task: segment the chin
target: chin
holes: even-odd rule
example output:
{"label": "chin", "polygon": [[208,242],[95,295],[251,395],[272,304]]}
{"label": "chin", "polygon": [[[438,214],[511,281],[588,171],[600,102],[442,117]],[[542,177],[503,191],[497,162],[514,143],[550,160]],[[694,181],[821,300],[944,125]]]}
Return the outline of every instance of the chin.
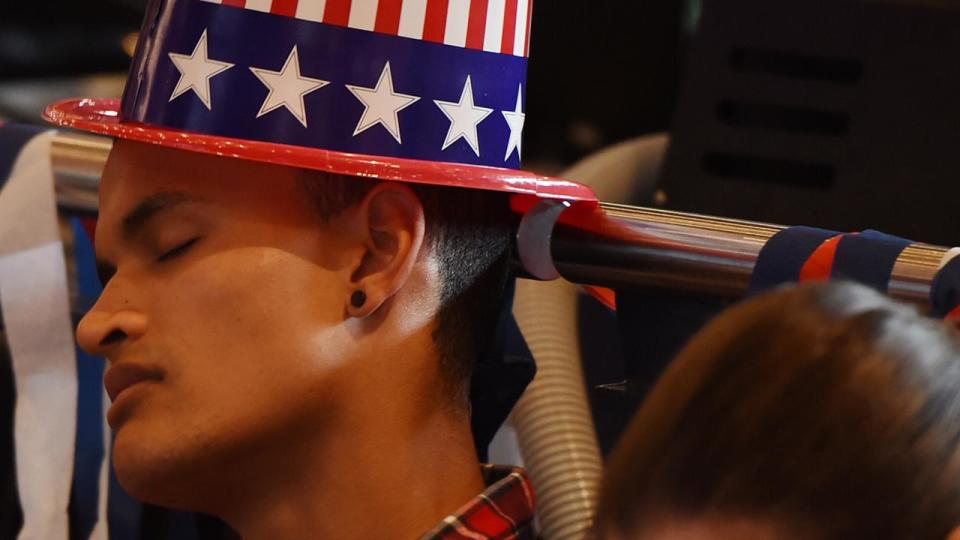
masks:
{"label": "chin", "polygon": [[154,433],[139,433],[135,426],[128,424],[121,428],[115,436],[113,450],[113,465],[120,485],[134,498],[145,503],[177,509],[203,511],[202,504],[204,499],[198,476],[195,472],[194,459],[190,459],[185,449],[171,446],[176,440],[160,440]]}

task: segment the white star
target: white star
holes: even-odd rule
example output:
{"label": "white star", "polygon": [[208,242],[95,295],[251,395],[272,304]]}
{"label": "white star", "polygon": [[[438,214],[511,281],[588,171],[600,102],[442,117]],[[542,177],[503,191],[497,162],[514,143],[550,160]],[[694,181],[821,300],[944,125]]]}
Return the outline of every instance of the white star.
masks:
{"label": "white star", "polygon": [[275,71],[259,68],[249,68],[260,81],[268,88],[269,92],[262,105],[257,115],[258,118],[282,106],[286,108],[303,126],[307,127],[304,99],[305,95],[329,84],[329,81],[320,80],[301,76],[298,55],[297,46],[294,46],[280,71]]}
{"label": "white star", "polygon": [[474,102],[471,77],[468,75],[458,103],[435,100],[436,104],[451,122],[442,149],[443,151],[459,139],[463,137],[479,158],[480,152],[477,130],[477,125],[487,117],[494,110],[492,109],[475,106]]}
{"label": "white star", "polygon": [[174,90],[169,99],[171,101],[191,89],[207,108],[211,111],[210,84],[210,78],[234,66],[234,64],[209,59],[207,51],[207,30],[205,29],[191,54],[167,53],[180,73],[180,77]]}
{"label": "white star", "polygon": [[510,129],[510,133],[504,160],[505,162],[509,157],[515,148],[519,159],[521,155],[522,132],[525,120],[525,115],[522,111],[522,84],[518,89],[516,105],[514,111],[501,111]]}
{"label": "white star", "polygon": [[365,110],[353,134],[353,137],[373,126],[379,123],[393,136],[398,143],[402,143],[399,125],[398,112],[418,101],[421,97],[395,93],[393,85],[390,63],[386,62],[374,89],[350,85],[346,85],[356,98],[364,104]]}

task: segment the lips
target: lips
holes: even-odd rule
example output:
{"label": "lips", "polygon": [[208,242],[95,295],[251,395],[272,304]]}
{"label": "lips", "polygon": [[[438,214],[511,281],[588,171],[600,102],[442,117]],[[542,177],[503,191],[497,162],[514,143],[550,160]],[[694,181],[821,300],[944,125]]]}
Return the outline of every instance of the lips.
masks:
{"label": "lips", "polygon": [[162,380],[162,373],[158,370],[134,364],[119,363],[111,366],[106,372],[104,378],[104,385],[111,401],[115,401],[118,395],[126,389],[138,383],[146,381],[158,381]]}

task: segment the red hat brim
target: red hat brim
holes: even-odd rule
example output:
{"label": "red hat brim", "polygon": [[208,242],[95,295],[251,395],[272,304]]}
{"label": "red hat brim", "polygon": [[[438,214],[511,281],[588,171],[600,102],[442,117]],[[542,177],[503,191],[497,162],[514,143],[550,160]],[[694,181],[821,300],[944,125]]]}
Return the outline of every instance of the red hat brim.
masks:
{"label": "red hat brim", "polygon": [[471,165],[349,153],[268,142],[237,139],[120,121],[120,101],[116,99],[84,99],[62,100],[47,107],[43,115],[46,120],[57,125],[108,136],[159,145],[183,150],[366,178],[496,191],[532,195],[542,198],[589,202],[596,202],[596,196],[588,186],[571,181],[539,175],[526,171]]}

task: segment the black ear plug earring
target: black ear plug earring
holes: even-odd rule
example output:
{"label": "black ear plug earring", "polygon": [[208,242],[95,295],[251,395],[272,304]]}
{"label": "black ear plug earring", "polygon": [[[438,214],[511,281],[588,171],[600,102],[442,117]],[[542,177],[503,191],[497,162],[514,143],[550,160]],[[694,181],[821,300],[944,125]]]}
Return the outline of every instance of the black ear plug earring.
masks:
{"label": "black ear plug earring", "polygon": [[366,303],[367,297],[363,290],[357,290],[352,293],[350,301],[352,306],[359,309]]}

